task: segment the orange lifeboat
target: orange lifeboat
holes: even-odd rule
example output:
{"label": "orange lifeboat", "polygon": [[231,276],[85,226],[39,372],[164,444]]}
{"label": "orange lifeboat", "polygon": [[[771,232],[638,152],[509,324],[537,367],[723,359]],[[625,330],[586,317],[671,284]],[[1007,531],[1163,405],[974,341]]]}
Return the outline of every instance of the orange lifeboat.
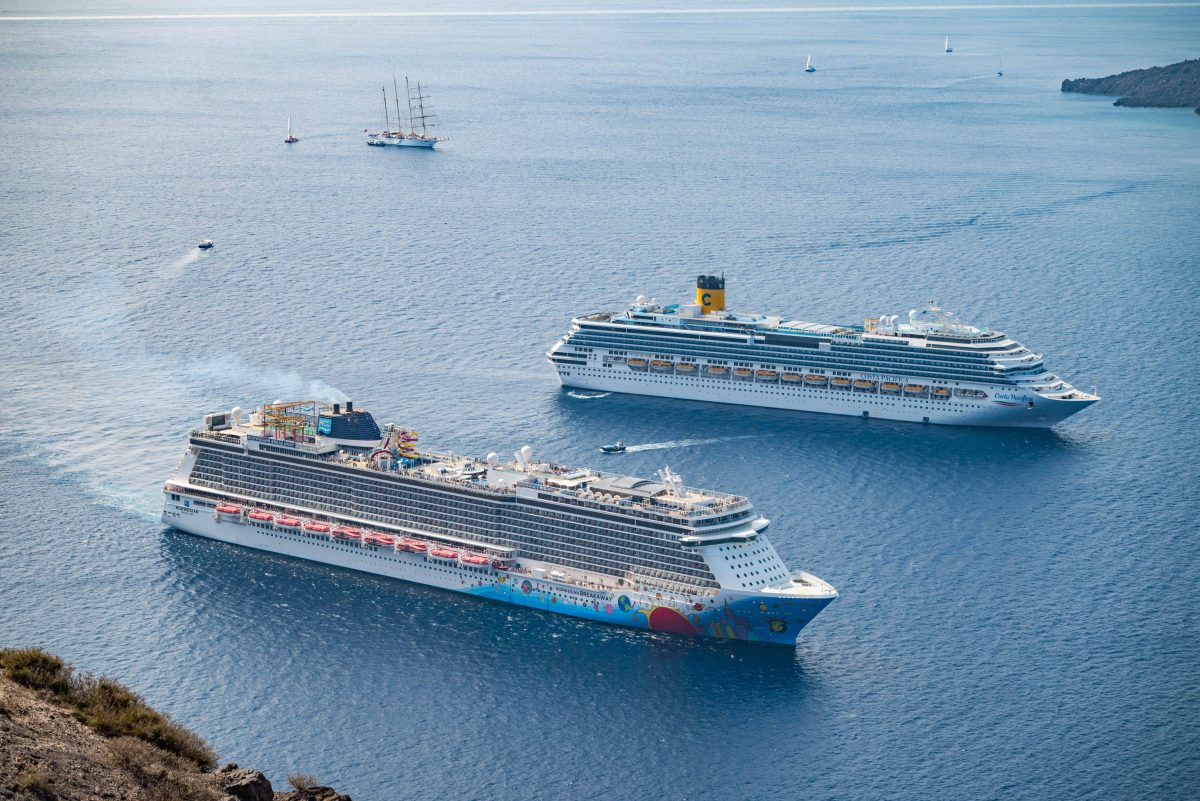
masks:
{"label": "orange lifeboat", "polygon": [[638,369],[645,369],[647,365],[647,359],[633,357],[627,359],[627,363],[631,368]]}
{"label": "orange lifeboat", "polygon": [[252,520],[264,522],[272,522],[275,518],[270,514],[260,510],[254,510],[247,513],[247,518]]}
{"label": "orange lifeboat", "polygon": [[446,548],[434,548],[429,551],[429,555],[434,558],[448,560],[455,560],[459,557],[457,552]]}
{"label": "orange lifeboat", "polygon": [[908,384],[903,388],[906,395],[924,395],[929,388],[924,385]]}
{"label": "orange lifeboat", "polygon": [[344,539],[350,539],[353,534],[355,539],[361,536],[361,531],[355,528],[343,526],[339,526],[332,529],[332,534],[335,538]]}
{"label": "orange lifeboat", "polygon": [[876,383],[874,381],[863,379],[858,379],[853,382],[853,386],[856,391],[874,391],[876,387]]}
{"label": "orange lifeboat", "polygon": [[689,373],[695,371],[696,367],[695,363],[687,362],[681,362],[676,365],[676,369],[679,371]]}
{"label": "orange lifeboat", "polygon": [[393,537],[379,532],[369,532],[363,537],[363,541],[368,544],[379,546],[385,546],[389,547],[393,546],[395,541]]}
{"label": "orange lifeboat", "polygon": [[887,394],[897,394],[900,392],[901,386],[898,382],[885,381],[880,384],[880,391]]}
{"label": "orange lifeboat", "polygon": [[311,521],[303,525],[304,529],[312,532],[326,534],[330,532],[331,528],[329,525],[315,521]]}
{"label": "orange lifeboat", "polygon": [[478,566],[486,566],[489,564],[490,560],[486,557],[478,555],[469,554],[462,556],[461,561],[464,564]]}
{"label": "orange lifeboat", "polygon": [[756,376],[759,381],[774,381],[778,379],[778,374],[776,371],[767,369],[761,369],[756,371]]}
{"label": "orange lifeboat", "polygon": [[945,399],[950,397],[950,389],[945,387],[934,387],[932,390],[933,397],[941,399]]}
{"label": "orange lifeboat", "polygon": [[789,372],[782,373],[782,380],[786,383],[799,383],[802,379],[801,374]]}
{"label": "orange lifeboat", "polygon": [[733,373],[734,377],[743,380],[750,379],[753,374],[751,369],[739,367],[734,369]]}
{"label": "orange lifeboat", "polygon": [[720,365],[708,365],[705,369],[706,372],[711,375],[719,375],[724,376],[727,372],[727,367]]}
{"label": "orange lifeboat", "polygon": [[275,521],[276,526],[287,528],[298,528],[302,522],[299,519],[286,516],[280,516]]}
{"label": "orange lifeboat", "polygon": [[240,507],[230,504],[220,504],[216,506],[216,512],[225,515],[239,515],[241,511]]}
{"label": "orange lifeboat", "polygon": [[396,548],[413,553],[425,553],[428,549],[428,545],[421,541],[407,538],[399,540],[396,544]]}
{"label": "orange lifeboat", "polygon": [[823,386],[827,383],[827,379],[824,375],[814,374],[809,374],[804,377],[805,384],[812,386]]}
{"label": "orange lifeboat", "polygon": [[840,389],[849,389],[851,384],[850,379],[838,376],[830,379],[830,383],[832,387]]}

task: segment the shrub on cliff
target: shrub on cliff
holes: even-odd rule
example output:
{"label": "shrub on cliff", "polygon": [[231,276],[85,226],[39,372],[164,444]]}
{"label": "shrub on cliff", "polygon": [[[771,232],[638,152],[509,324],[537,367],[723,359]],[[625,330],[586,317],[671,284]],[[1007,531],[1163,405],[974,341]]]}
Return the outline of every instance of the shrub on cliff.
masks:
{"label": "shrub on cliff", "polygon": [[112,679],[75,675],[73,669],[61,659],[39,649],[0,649],[0,669],[11,679],[30,688],[45,692],[58,704],[72,711],[75,716],[98,733],[107,737],[134,737],[190,761],[202,770],[210,770],[216,765],[217,755],[199,736],[148,706],[137,694]]}

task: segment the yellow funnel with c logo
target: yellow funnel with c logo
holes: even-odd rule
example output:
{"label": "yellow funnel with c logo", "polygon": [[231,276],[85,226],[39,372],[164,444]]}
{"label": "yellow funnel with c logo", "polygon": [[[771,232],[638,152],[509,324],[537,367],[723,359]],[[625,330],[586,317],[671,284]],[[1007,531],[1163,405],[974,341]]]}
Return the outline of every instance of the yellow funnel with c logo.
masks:
{"label": "yellow funnel with c logo", "polygon": [[696,303],[704,314],[725,310],[724,283],[724,277],[699,275],[697,279],[696,288]]}

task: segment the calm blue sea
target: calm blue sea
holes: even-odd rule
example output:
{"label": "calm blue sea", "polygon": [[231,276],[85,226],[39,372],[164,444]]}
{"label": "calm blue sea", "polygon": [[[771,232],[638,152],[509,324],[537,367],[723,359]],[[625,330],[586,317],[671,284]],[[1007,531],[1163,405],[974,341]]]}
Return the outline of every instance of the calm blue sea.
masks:
{"label": "calm blue sea", "polygon": [[[1117,110],[1109,99],[1059,94],[1059,81],[1197,57],[1200,7],[928,7],[863,0],[852,10],[670,0],[657,8],[720,13],[625,13],[634,3],[451,3],[435,11],[604,11],[596,14],[378,14],[431,7],[348,3],[333,17],[322,3],[5,2],[0,18],[0,644],[38,644],[127,683],[211,741],[226,759],[261,768],[280,785],[289,771],[308,771],[361,801],[404,799],[1184,799],[1200,787],[1199,550],[1200,118],[1188,110]],[[596,445],[619,437],[644,447],[602,465],[644,475],[668,463],[690,483],[750,495],[773,522],[773,541],[788,563],[828,579],[842,592],[791,652],[628,632],[235,549],[168,530],[158,523],[159,489],[203,412],[295,396],[349,399],[449,450],[510,452],[527,443],[552,460],[601,465]],[[1104,400],[1051,432],[955,429],[618,396],[579,400],[561,390],[543,354],[578,312],[617,308],[639,294],[684,300],[698,271],[725,272],[733,306],[833,323],[904,311],[928,299],[1019,336],[1065,377]],[[360,131],[382,125],[381,87],[395,75],[428,86],[447,145],[435,153],[366,148]],[[301,143],[282,144],[289,114]]]}

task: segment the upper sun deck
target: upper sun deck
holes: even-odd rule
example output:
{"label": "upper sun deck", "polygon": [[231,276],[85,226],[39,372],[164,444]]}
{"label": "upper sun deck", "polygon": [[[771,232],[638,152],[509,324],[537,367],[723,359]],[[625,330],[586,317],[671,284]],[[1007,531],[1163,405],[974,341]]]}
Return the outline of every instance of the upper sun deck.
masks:
{"label": "upper sun deck", "polygon": [[665,467],[653,480],[533,460],[532,449],[525,445],[509,463],[503,463],[495,452],[484,459],[416,448],[416,434],[388,425],[379,440],[350,445],[315,432],[319,426],[282,429],[263,426],[265,419],[258,409],[247,423],[234,414],[216,415],[226,418],[219,427],[207,426],[191,433],[191,437],[240,445],[245,451],[289,454],[374,475],[400,476],[449,486],[479,494],[553,501],[603,512],[650,519],[686,527],[706,527],[723,523],[732,512],[739,521],[748,515],[752,505],[746,497],[685,486],[679,476]]}
{"label": "upper sun deck", "polygon": [[744,337],[772,333],[818,338],[825,341],[860,342],[897,340],[936,347],[941,343],[985,349],[1007,344],[1009,340],[1003,333],[962,322],[951,312],[941,309],[932,300],[925,308],[910,310],[902,321],[900,315],[883,315],[866,319],[863,325],[825,324],[748,312],[719,310],[703,312],[697,304],[665,304],[639,297],[628,309],[618,312],[596,312],[576,318],[576,323],[602,323],[687,330]]}

